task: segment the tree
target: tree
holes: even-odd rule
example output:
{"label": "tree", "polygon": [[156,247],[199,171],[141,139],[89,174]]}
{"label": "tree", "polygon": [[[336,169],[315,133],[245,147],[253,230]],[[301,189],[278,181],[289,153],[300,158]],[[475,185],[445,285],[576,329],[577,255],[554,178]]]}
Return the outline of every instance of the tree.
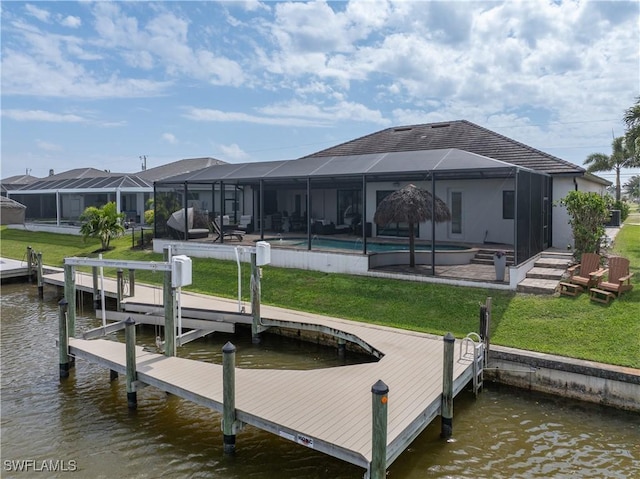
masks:
{"label": "tree", "polygon": [[635,104],[625,111],[624,117],[624,121],[627,127],[626,137],[628,145],[631,145],[635,153],[636,159],[640,158],[640,97],[638,97]]}
{"label": "tree", "polygon": [[635,175],[628,180],[624,185],[625,192],[629,197],[629,198],[637,200],[640,199],[640,175]]}
{"label": "tree", "polygon": [[621,196],[620,177],[620,169],[640,166],[640,160],[633,156],[632,150],[628,148],[624,137],[616,137],[612,143],[612,154],[608,156],[601,153],[595,153],[588,156],[584,163],[588,166],[587,172],[615,171],[616,175],[616,201],[620,201]]}
{"label": "tree", "polygon": [[86,238],[91,237],[100,238],[101,242],[101,249],[106,250],[109,248],[110,240],[121,235],[124,231],[123,223],[125,215],[124,213],[118,213],[115,202],[110,202],[99,208],[92,206],[85,209],[80,218],[83,223],[80,229],[81,234]]}
{"label": "tree", "polygon": [[603,197],[594,192],[570,191],[566,197],[560,200],[559,204],[565,206],[570,217],[569,223],[572,228],[574,239],[574,256],[578,259],[581,257],[582,253],[593,252],[599,253],[601,240],[605,232],[604,223],[609,219],[610,197]]}
{"label": "tree", "polygon": [[[433,205],[434,198],[429,192],[410,184],[390,194],[381,201],[374,215],[374,222],[382,226],[392,223],[408,223],[409,229],[410,267],[415,267],[415,255],[414,224],[433,219],[436,223],[451,220],[451,214],[446,204],[439,198],[435,196],[435,205]],[[432,218],[432,210],[435,206],[435,218]]]}

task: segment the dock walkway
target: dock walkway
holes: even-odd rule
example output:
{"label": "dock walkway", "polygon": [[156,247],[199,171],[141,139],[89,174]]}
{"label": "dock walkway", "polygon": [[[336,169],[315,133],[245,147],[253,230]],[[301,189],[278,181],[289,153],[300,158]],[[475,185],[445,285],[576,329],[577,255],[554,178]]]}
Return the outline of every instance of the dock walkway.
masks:
{"label": "dock walkway", "polygon": [[[238,420],[369,470],[372,456],[371,386],[380,379],[389,386],[387,452],[387,467],[404,451],[415,438],[440,412],[442,392],[443,357],[443,339],[436,336],[262,305],[262,318],[284,324],[319,324],[358,338],[383,354],[378,362],[306,371],[236,369],[236,416]],[[136,353],[138,381],[221,412],[223,397],[222,366],[149,352],[138,347]],[[125,374],[125,344],[102,339],[88,340],[69,338],[70,354]],[[182,292],[182,307],[224,312],[237,311],[237,303],[230,300]],[[473,377],[473,365],[470,359],[459,357],[460,344],[456,341],[453,373],[454,397]],[[151,298],[162,303],[162,297],[152,287],[136,284],[134,297],[126,299],[128,303],[140,305]],[[92,288],[92,277],[78,272],[75,285],[79,289]],[[60,285],[60,278],[49,274],[44,281]],[[162,308],[161,304],[147,303],[147,307]],[[110,288],[110,283],[105,280],[105,289]]]}

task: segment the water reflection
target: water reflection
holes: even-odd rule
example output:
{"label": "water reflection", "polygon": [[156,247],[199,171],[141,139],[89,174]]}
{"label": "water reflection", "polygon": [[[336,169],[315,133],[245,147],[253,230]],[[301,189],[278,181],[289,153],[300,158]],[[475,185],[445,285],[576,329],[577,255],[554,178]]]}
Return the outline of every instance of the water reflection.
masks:
{"label": "water reflection", "polygon": [[[149,387],[138,391],[138,410],[132,413],[127,409],[124,379],[110,382],[108,370],[79,361],[69,380],[58,381],[57,334],[57,296],[47,288],[44,304],[37,300],[37,288],[24,285],[3,285],[1,300],[1,332],[0,365],[2,376],[1,416],[2,466],[8,460],[76,460],[79,470],[71,476],[79,478],[201,478],[361,478],[363,470],[248,426],[237,435],[238,453],[232,458],[223,456],[219,414]],[[472,394],[464,394],[454,401],[454,442],[441,441],[438,421],[426,429],[388,471],[389,478],[627,478],[640,477],[640,415],[491,385],[475,401]],[[238,347],[238,364],[247,367],[327,367],[341,364],[334,350],[293,340],[268,337],[259,349],[250,344],[250,335],[231,338]],[[215,335],[178,349],[181,356],[220,363],[222,346],[230,336]],[[1,477],[69,477],[69,473],[17,473],[3,468]],[[137,336],[150,347],[155,347],[155,330],[147,327]],[[99,325],[99,320],[78,317],[78,332]]]}

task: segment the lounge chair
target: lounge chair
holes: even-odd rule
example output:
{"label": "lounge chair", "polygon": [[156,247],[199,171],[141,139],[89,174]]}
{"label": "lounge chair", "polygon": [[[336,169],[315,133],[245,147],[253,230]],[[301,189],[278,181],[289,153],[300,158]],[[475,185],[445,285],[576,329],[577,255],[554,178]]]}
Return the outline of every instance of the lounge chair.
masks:
{"label": "lounge chair", "polygon": [[215,242],[222,238],[228,237],[232,238],[236,238],[238,241],[242,241],[244,236],[245,232],[240,230],[220,228],[217,218],[211,221],[211,227],[213,232],[217,235],[213,242]]}
{"label": "lounge chair", "polygon": [[629,272],[630,261],[626,258],[614,256],[609,258],[608,263],[608,267],[605,271],[607,275],[607,280],[600,281],[596,287],[590,289],[590,298],[595,301],[603,302],[607,302],[615,297],[619,297],[624,292],[632,289],[631,278],[634,274]]}
{"label": "lounge chair", "polygon": [[595,253],[583,253],[580,263],[568,268],[569,278],[559,284],[561,294],[573,296],[583,291],[597,286],[601,280],[605,271],[600,264],[601,258],[599,254]]}

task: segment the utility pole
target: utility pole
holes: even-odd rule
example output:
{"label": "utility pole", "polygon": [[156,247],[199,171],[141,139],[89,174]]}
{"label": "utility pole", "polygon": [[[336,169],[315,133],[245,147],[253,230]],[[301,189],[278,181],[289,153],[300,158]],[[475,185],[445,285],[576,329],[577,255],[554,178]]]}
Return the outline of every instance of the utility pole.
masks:
{"label": "utility pole", "polygon": [[146,162],[147,158],[146,155],[143,155],[139,156],[139,158],[141,160],[142,170],[142,171],[146,171]]}

